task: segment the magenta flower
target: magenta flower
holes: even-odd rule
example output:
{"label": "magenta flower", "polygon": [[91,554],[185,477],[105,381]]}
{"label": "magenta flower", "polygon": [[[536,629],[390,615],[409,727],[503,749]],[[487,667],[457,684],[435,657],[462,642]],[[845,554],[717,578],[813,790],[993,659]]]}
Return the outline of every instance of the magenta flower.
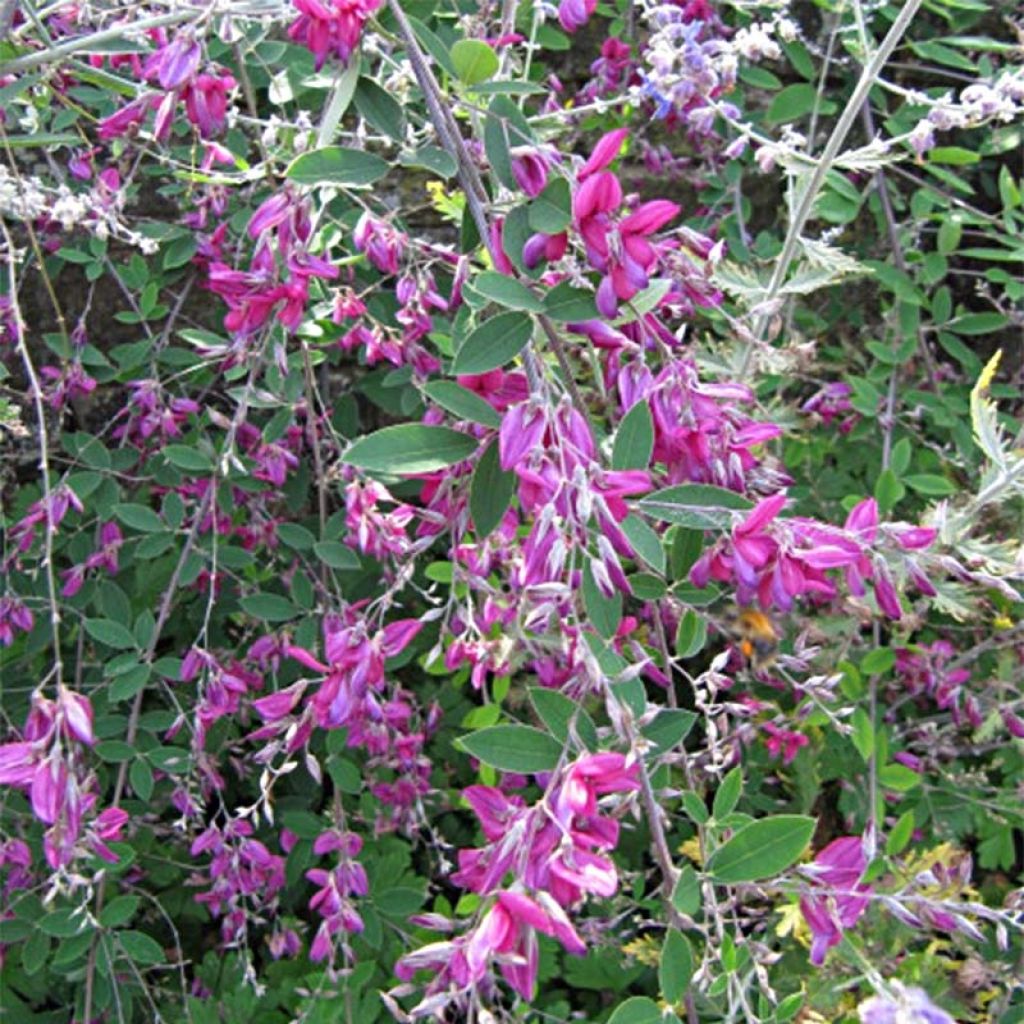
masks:
{"label": "magenta flower", "polygon": [[381,0],[293,0],[299,16],[288,29],[288,37],[306,46],[316,58],[316,69],[320,71],[329,56],[333,54],[343,64],[347,64],[360,39],[365,23],[380,5]]}
{"label": "magenta flower", "polygon": [[145,77],[150,79],[155,76],[164,90],[171,91],[190,82],[198,70],[202,57],[201,45],[190,33],[184,32],[178,34],[171,42],[157,51],[146,63],[144,70]]}
{"label": "magenta flower", "polygon": [[357,250],[365,254],[369,262],[384,274],[397,274],[408,240],[406,236],[385,222],[372,216],[367,212],[360,217],[353,234],[353,240]]}
{"label": "magenta flower", "polygon": [[612,218],[624,201],[619,179],[611,172],[604,169],[616,156],[626,135],[626,130],[621,129],[604,136],[595,147],[594,153],[577,175],[579,185],[573,200],[574,221],[583,241],[589,262],[604,275],[597,294],[598,309],[604,316],[613,317],[620,301],[627,301],[648,285],[649,275],[659,259],[659,249],[648,239],[679,213],[678,205],[664,199],[645,203],[617,222]]}
{"label": "magenta flower", "polygon": [[516,147],[511,150],[511,165],[514,178],[525,193],[531,198],[537,197],[547,185],[550,162],[549,157],[536,147]]}
{"label": "magenta flower", "polygon": [[867,908],[872,887],[859,883],[867,864],[863,841],[860,837],[844,837],[835,840],[818,853],[813,863],[804,869],[812,880],[812,893],[800,899],[801,911],[812,933],[811,962],[817,966],[822,964],[828,950],[840,942],[844,930],[854,927]]}
{"label": "magenta flower", "polygon": [[566,32],[574,33],[585,25],[596,9],[597,0],[560,0],[558,11],[559,23]]}

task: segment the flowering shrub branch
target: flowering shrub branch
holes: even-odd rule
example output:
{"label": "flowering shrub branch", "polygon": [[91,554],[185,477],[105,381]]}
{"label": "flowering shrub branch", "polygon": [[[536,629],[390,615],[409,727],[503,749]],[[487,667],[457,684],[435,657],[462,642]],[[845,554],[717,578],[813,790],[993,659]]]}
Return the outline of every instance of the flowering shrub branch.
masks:
{"label": "flowering shrub branch", "polygon": [[346,1020],[863,1021],[1017,1020],[1021,1005],[1020,787],[1024,778],[1020,388],[1021,285],[1011,275],[1024,208],[1014,153],[1024,93],[1013,50],[977,5],[909,2],[895,10],[665,2],[433,6],[404,0],[276,0],[272,3],[100,10],[76,3],[0,11],[11,30],[0,54],[0,213],[6,274],[0,292],[0,419],[4,440],[0,615],[0,996],[18,1019]]}

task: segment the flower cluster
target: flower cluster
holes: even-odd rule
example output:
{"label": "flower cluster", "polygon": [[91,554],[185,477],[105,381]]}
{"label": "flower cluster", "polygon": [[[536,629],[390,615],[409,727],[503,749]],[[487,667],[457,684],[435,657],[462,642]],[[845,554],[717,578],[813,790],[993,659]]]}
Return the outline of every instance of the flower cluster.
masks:
{"label": "flower cluster", "polygon": [[229,98],[236,85],[234,77],[224,69],[214,68],[202,71],[203,53],[201,44],[190,31],[182,31],[169,40],[157,33],[161,43],[141,67],[141,77],[160,88],[160,92],[148,92],[101,121],[99,127],[99,138],[106,141],[124,136],[143,122],[150,111],[155,111],[153,134],[157,141],[166,142],[170,136],[179,104],[183,103],[187,119],[197,130],[202,139],[211,139],[222,133],[225,128]]}
{"label": "flower cluster", "polygon": [[360,40],[365,23],[380,6],[381,0],[293,0],[299,15],[288,29],[288,36],[293,40],[307,47],[316,59],[316,69],[320,71],[329,56],[334,55],[343,65],[347,65]]}
{"label": "flower cluster", "polygon": [[817,854],[813,863],[804,869],[812,881],[811,892],[800,899],[800,908],[812,934],[810,960],[816,965],[821,965],[828,950],[839,943],[845,930],[852,928],[867,909],[870,899],[871,887],[860,882],[868,863],[862,838],[851,836],[834,840]]}
{"label": "flower cluster", "polygon": [[76,858],[92,853],[109,862],[118,860],[107,844],[118,839],[129,817],[121,808],[112,807],[96,812],[99,796],[95,778],[89,771],[86,750],[95,744],[92,706],[88,698],[63,686],[56,701],[35,694],[20,740],[0,745],[0,784],[22,790],[29,799],[32,813],[46,828],[42,844],[46,860],[55,871],[69,867]]}
{"label": "flower cluster", "polygon": [[337,855],[337,865],[329,871],[319,868],[306,871],[306,878],[320,888],[310,901],[310,909],[318,913],[322,919],[310,949],[310,960],[321,961],[333,957],[335,938],[341,932],[352,934],[362,932],[365,924],[350,899],[354,896],[365,896],[370,888],[365,870],[355,859],[362,847],[362,840],[357,834],[334,828],[321,834],[314,842],[313,851],[318,857],[332,852]]}
{"label": "flower cluster", "polygon": [[[735,585],[738,601],[745,605],[756,599],[762,607],[789,610],[797,599],[808,594],[829,601],[837,595],[836,583],[825,574],[830,570],[842,568],[848,590],[857,597],[865,595],[865,580],[871,580],[879,609],[890,618],[899,620],[903,613],[888,561],[876,550],[876,542],[885,537],[902,553],[925,549],[934,539],[936,530],[899,524],[882,527],[879,523],[877,504],[873,498],[862,501],[849,514],[843,529],[800,517],[783,520],[776,519],[788,500],[784,492],[762,500],[741,522],[700,556],[689,574],[694,585],[703,588],[712,580]],[[934,593],[934,588],[909,554],[903,557],[907,573],[924,593]]]}
{"label": "flower cluster", "polygon": [[466,933],[455,940],[431,944],[403,957],[395,969],[399,979],[410,980],[419,969],[435,972],[417,1012],[435,1012],[442,1006],[469,996],[476,988],[490,986],[495,961],[507,982],[524,1000],[532,997],[538,966],[537,933],[555,937],[569,953],[582,954],[586,948],[567,915],[589,895],[608,899],[618,888],[617,870],[606,854],[618,845],[619,821],[601,814],[601,797],[638,790],[638,766],[619,753],[606,753],[580,756],[549,781],[543,800],[531,805],[496,788],[478,785],[467,788],[463,794],[478,818],[487,845],[459,851],[459,869],[450,880],[488,899],[487,909]]}
{"label": "flower cluster", "polygon": [[242,818],[233,818],[222,826],[211,824],[192,843],[190,853],[194,857],[209,853],[210,861],[204,871],[194,873],[189,884],[209,887],[195,895],[196,901],[206,906],[213,917],[221,919],[220,929],[223,942],[229,946],[245,944],[248,931],[253,924],[270,922],[276,919],[278,894],[285,884],[285,863],[282,857],[271,852],[264,843],[255,837],[252,823]]}

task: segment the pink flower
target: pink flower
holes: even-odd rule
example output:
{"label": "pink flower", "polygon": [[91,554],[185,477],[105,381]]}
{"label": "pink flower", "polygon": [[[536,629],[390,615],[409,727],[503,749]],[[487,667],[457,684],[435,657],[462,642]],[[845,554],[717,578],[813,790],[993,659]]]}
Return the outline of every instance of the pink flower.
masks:
{"label": "pink flower", "polygon": [[536,148],[524,147],[516,147],[511,152],[511,164],[513,176],[522,189],[530,198],[534,198],[542,192],[547,184],[550,161],[548,157]]}
{"label": "pink flower", "polygon": [[805,869],[812,879],[815,894],[803,897],[800,902],[801,911],[812,932],[811,962],[817,966],[822,964],[828,950],[840,942],[843,931],[853,927],[868,907],[870,886],[859,883],[867,864],[863,841],[860,837],[846,837],[835,840],[818,853],[813,863]]}
{"label": "pink flower", "polygon": [[558,18],[562,27],[566,32],[573,33],[584,26],[592,15],[597,6],[597,0],[560,0],[558,11]]}
{"label": "pink flower", "polygon": [[299,16],[288,29],[288,34],[291,39],[306,46],[315,55],[317,71],[321,69],[329,55],[334,54],[342,64],[347,64],[360,39],[365,22],[380,5],[381,0],[293,0]]}
{"label": "pink flower", "polygon": [[202,55],[202,50],[197,40],[189,33],[184,32],[177,35],[172,42],[159,50],[147,63],[145,73],[146,77],[151,79],[154,72],[161,87],[167,91],[174,90],[190,81],[198,70]]}

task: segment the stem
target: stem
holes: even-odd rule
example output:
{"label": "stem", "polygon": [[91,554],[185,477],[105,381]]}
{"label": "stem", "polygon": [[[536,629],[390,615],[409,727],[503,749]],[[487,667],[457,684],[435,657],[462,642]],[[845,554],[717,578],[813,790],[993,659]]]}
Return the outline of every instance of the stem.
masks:
{"label": "stem", "polygon": [[18,300],[17,273],[14,244],[6,224],[0,220],[6,251],[6,260],[9,279],[9,296],[17,330],[16,345],[27,377],[36,416],[40,452],[39,462],[46,518],[44,532],[44,567],[47,589],[54,656],[54,671],[58,689],[63,685],[63,666],[60,642],[60,613],[54,569],[53,537],[55,530],[53,519],[53,490],[48,451],[50,442],[42,389],[25,338],[25,325]]}
{"label": "stem", "polygon": [[15,58],[0,65],[0,76],[24,71],[59,60],[80,51],[95,49],[97,45],[111,40],[123,37],[128,29],[135,33],[142,33],[149,29],[173,25],[186,21],[203,13],[191,8],[135,21],[130,26],[119,25],[85,36],[75,38],[43,50]]}
{"label": "stem", "polygon": [[[496,252],[484,203],[487,199],[487,194],[475,164],[470,156],[449,108],[398,0],[388,0],[389,7],[395,17],[417,81],[424,95],[431,120],[445,149],[455,158],[458,168],[458,178],[466,196],[467,206],[476,226],[481,239],[496,265],[500,254]],[[564,375],[567,389],[577,411],[587,419],[587,409],[577,388],[562,341],[550,319],[542,314],[537,318]],[[530,353],[526,352],[523,357],[532,391],[539,383],[539,377]]]}
{"label": "stem", "polygon": [[803,229],[810,216],[816,198],[868,94],[886,61],[898,44],[920,6],[923,0],[907,0],[883,41],[864,68],[860,78],[831,135],[801,195],[784,243],[762,302],[769,307],[769,311],[760,315],[754,329],[753,337],[745,349],[738,375],[741,380],[747,376],[755,349],[761,341],[772,316],[770,307],[780,290],[790,266],[798,250]]}

